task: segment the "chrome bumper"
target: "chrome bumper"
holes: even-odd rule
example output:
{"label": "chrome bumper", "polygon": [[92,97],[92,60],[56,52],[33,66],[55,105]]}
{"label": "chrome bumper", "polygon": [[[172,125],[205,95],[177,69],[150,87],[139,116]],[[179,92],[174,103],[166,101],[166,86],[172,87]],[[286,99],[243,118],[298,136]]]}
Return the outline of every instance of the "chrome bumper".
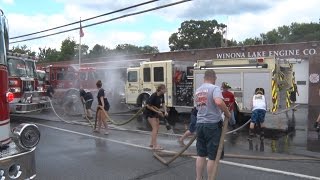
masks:
{"label": "chrome bumper", "polygon": [[13,179],[22,180],[33,179],[36,177],[36,173],[35,152],[35,148],[25,151],[20,150],[15,144],[14,142],[9,143],[9,147],[5,149],[0,151],[0,180],[8,180]]}

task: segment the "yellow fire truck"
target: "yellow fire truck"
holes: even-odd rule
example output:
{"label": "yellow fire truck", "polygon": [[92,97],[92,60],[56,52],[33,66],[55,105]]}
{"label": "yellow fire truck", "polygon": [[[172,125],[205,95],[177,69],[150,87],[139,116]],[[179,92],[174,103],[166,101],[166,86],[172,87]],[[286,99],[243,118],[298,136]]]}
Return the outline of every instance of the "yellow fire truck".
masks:
{"label": "yellow fire truck", "polygon": [[139,106],[143,106],[149,96],[154,92],[159,84],[165,84],[168,90],[165,96],[166,105],[170,110],[170,112],[176,112],[175,108],[193,107],[193,93],[203,82],[204,73],[207,69],[211,69],[215,70],[217,77],[216,85],[220,86],[223,82],[227,82],[232,86],[231,90],[234,94],[236,99],[236,115],[238,123],[242,123],[250,118],[251,111],[250,106],[250,102],[256,88],[264,88],[268,106],[268,111],[272,112],[276,112],[283,109],[289,108],[291,105],[289,98],[290,90],[294,82],[294,73],[292,69],[292,64],[300,61],[295,59],[277,59],[274,57],[261,57],[257,58],[227,59],[199,60],[195,63],[187,62],[177,62],[171,60],[141,63],[139,67],[127,68],[128,78],[126,84],[126,103]]}

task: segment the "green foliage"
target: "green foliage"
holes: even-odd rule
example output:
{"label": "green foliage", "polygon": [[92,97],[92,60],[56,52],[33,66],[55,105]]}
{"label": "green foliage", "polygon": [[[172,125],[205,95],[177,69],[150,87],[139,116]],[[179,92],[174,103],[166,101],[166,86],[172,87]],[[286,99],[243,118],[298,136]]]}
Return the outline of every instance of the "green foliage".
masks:
{"label": "green foliage", "polygon": [[[169,46],[171,51],[178,50],[191,49],[212,48],[217,47],[221,47],[222,36],[225,32],[226,25],[224,24],[220,24],[215,20],[198,21],[194,20],[189,20],[191,21],[183,21],[185,22],[181,23],[181,26],[178,30],[178,32],[172,34],[169,39]],[[232,42],[230,41],[231,44],[233,44],[233,40]]]}
{"label": "green foliage", "polygon": [[36,52],[32,51],[29,49],[28,48],[26,45],[21,46],[21,48],[19,45],[15,47],[14,45],[10,51],[16,53],[24,54],[28,54],[30,56],[36,56]]}
{"label": "green foliage", "polygon": [[272,30],[264,34],[264,33],[260,34],[260,38],[248,38],[244,40],[244,41],[240,43],[246,45],[250,45],[263,44],[267,44],[288,43],[300,42],[313,41],[319,41],[320,39],[320,24],[318,23],[314,23],[310,22],[312,23],[293,23],[289,26],[285,25]]}
{"label": "green foliage", "polygon": [[70,40],[72,39],[68,38],[63,41],[62,42],[60,50],[61,50],[60,55],[59,61],[60,60],[72,60],[74,58],[76,51],[76,47],[77,45],[75,40]]}
{"label": "green foliage", "polygon": [[39,48],[39,50],[38,57],[39,61],[58,61],[61,56],[60,57],[60,52],[55,49],[47,48]]}

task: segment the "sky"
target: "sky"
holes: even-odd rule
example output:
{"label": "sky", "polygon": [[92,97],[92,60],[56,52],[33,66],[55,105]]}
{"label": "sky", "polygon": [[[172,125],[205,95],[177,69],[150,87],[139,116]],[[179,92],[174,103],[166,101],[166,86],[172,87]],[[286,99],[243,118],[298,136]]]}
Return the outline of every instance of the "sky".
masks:
{"label": "sky", "polygon": [[[258,37],[261,33],[265,33],[280,26],[289,25],[293,22],[305,23],[316,22],[318,23],[320,18],[318,10],[320,4],[320,0],[261,0],[257,1],[247,0],[195,0],[163,9],[117,20],[89,27],[83,29],[84,35],[80,43],[88,45],[90,50],[96,44],[100,44],[112,49],[117,45],[126,43],[140,46],[149,45],[158,47],[161,52],[169,51],[169,38],[172,33],[177,32],[182,22],[188,20],[210,20],[214,19],[228,26],[227,34],[227,38],[239,41],[252,37]],[[0,7],[4,12],[8,20],[9,26],[9,36],[13,37],[39,31],[74,22],[106,13],[147,1],[133,0],[42,0],[0,0]],[[79,43],[79,30],[69,32],[40,39],[17,43],[10,44],[10,46],[25,45],[33,51],[38,52],[39,47],[44,48],[55,48],[59,50],[63,40],[69,37]],[[161,0],[153,3],[129,10],[83,22],[83,26],[121,16],[127,14],[152,8],[181,0]],[[44,33],[18,39],[13,39],[9,42],[30,38],[79,27],[78,23],[67,27]]]}

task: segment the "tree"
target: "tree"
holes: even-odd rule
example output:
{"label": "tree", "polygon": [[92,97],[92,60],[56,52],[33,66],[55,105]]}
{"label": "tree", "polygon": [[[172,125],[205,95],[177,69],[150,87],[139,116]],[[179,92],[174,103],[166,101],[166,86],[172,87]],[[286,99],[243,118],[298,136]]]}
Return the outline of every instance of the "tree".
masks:
{"label": "tree", "polygon": [[107,52],[111,49],[109,49],[102,45],[97,44],[92,48],[93,49],[89,51],[89,57],[93,58],[105,56],[107,55]]}
{"label": "tree", "polygon": [[62,42],[60,51],[61,50],[59,61],[60,60],[72,60],[74,58],[75,54],[75,50],[77,45],[75,41],[76,40],[71,40],[68,36],[68,38],[63,41]]}
{"label": "tree", "polygon": [[146,45],[142,47],[139,47],[141,53],[159,53],[159,49],[157,48],[159,47]]}
{"label": "tree", "polygon": [[39,48],[39,52],[38,55],[39,61],[58,61],[60,57],[60,52],[55,49],[47,48]]}
{"label": "tree", "polygon": [[293,23],[289,26],[286,26],[286,25],[279,27],[270,31],[269,32],[260,34],[260,38],[254,37],[256,38],[248,38],[246,39],[242,42],[240,44],[248,45],[265,44],[287,43],[299,42],[308,41],[316,41],[320,40],[320,24],[318,23]]}
{"label": "tree", "polygon": [[193,20],[189,20],[191,21],[184,21],[181,25],[181,26],[178,30],[178,32],[172,34],[169,39],[170,49],[172,51],[176,50],[193,49],[210,48],[217,47],[221,47],[222,41],[222,35],[225,33],[226,29],[226,25],[224,24],[220,24],[215,20],[199,21]]}
{"label": "tree", "polygon": [[14,45],[11,50],[11,51],[15,53],[26,54],[30,56],[36,56],[36,52],[32,51],[30,50],[32,49],[27,49],[29,48],[25,45],[21,46],[21,48],[19,45],[15,47]]}
{"label": "tree", "polygon": [[[85,58],[86,57],[88,56],[89,46],[84,44],[82,44],[81,46],[81,50],[80,54],[81,52],[81,57]],[[79,55],[79,44],[77,44],[75,48],[75,57],[77,57],[78,59]]]}

